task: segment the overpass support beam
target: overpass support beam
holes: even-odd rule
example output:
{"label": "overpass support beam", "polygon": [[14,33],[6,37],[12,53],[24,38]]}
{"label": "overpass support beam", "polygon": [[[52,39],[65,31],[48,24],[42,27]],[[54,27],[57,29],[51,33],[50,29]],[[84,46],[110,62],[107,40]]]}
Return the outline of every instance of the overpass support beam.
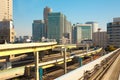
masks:
{"label": "overpass support beam", "polygon": [[64,74],[68,73],[67,72],[67,65],[66,61],[67,63],[66,58],[66,49],[67,48],[63,47],[61,49],[61,54],[63,55],[64,61]]}
{"label": "overpass support beam", "polygon": [[68,73],[67,72],[67,64],[66,61],[67,63],[66,58],[66,48],[63,48],[64,58],[64,74]]}
{"label": "overpass support beam", "polygon": [[39,80],[39,65],[38,67],[39,61],[39,52],[34,52],[35,56],[34,55],[35,61],[35,80]]}
{"label": "overpass support beam", "polygon": [[94,56],[90,56],[90,60],[93,61],[94,60]]}
{"label": "overpass support beam", "polygon": [[6,58],[6,62],[10,62],[10,56],[7,56]]}

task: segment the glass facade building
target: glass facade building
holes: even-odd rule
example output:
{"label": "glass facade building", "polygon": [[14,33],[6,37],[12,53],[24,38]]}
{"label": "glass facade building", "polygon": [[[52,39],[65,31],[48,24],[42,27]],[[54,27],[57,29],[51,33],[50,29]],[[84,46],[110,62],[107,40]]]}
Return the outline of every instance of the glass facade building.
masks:
{"label": "glass facade building", "polygon": [[45,26],[44,21],[40,20],[34,20],[33,24],[32,25],[32,33],[33,41],[35,42],[40,41],[42,37],[45,37]]}
{"label": "glass facade building", "polygon": [[82,40],[91,40],[92,38],[92,26],[89,24],[77,24],[74,28],[74,33],[73,31],[74,35],[74,43],[81,43]]}
{"label": "glass facade building", "polygon": [[47,34],[49,39],[56,39],[57,42],[61,41],[60,40],[60,38],[61,40],[64,35],[64,31],[65,33],[64,27],[66,27],[65,23],[66,25],[66,16],[59,12],[57,13],[49,13],[48,16],[48,34]]}

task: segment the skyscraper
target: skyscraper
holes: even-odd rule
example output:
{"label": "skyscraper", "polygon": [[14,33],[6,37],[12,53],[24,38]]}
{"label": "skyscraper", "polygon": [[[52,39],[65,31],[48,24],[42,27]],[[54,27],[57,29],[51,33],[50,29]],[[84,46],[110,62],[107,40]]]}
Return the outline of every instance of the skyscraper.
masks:
{"label": "skyscraper", "polygon": [[65,23],[66,19],[66,16],[59,12],[54,12],[56,13],[49,13],[48,16],[48,38],[51,39],[56,39],[57,42],[61,41],[59,40],[62,39],[64,36],[65,30],[64,32],[66,21]]}
{"label": "skyscraper", "polygon": [[13,7],[12,3],[13,5],[13,0],[0,0],[0,41],[14,42],[15,36],[15,34],[13,22]]}
{"label": "skyscraper", "polygon": [[116,18],[113,18],[113,22],[107,24],[107,28],[108,40],[108,45],[112,45],[118,47],[120,47],[120,17]]}
{"label": "skyscraper", "polygon": [[47,33],[48,27],[47,23],[48,25],[48,13],[52,12],[52,9],[46,6],[44,9],[43,16],[44,16],[45,28],[45,33],[46,33],[45,37],[47,38]]}
{"label": "skyscraper", "polygon": [[13,0],[0,0],[0,21],[6,20],[10,20],[8,21],[13,20],[13,12],[12,8],[13,10],[13,5],[12,4]]}
{"label": "skyscraper", "polygon": [[43,20],[34,20],[33,24],[32,25],[32,34],[33,40],[34,42],[39,41],[40,41],[42,37],[45,37],[45,25]]}

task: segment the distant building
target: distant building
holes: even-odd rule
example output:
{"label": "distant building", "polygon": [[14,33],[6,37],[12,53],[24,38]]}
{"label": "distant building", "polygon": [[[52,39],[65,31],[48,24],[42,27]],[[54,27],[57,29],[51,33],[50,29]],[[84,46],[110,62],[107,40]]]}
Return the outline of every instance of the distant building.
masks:
{"label": "distant building", "polygon": [[103,47],[105,48],[107,45],[107,32],[103,31],[102,32],[98,31],[99,32],[94,32],[93,35],[93,42],[94,46],[98,46]]}
{"label": "distant building", "polygon": [[13,0],[0,0],[0,21],[6,20],[10,20],[8,21],[13,20],[13,9],[12,11],[13,7]]}
{"label": "distant building", "polygon": [[45,36],[43,36],[47,38],[47,34],[48,26],[48,13],[51,13],[52,11],[52,9],[46,6],[44,9],[43,13],[45,25]]}
{"label": "distant building", "polygon": [[36,42],[41,40],[43,38],[41,37],[45,37],[46,33],[45,35],[45,25],[43,20],[34,20],[33,24],[32,25],[32,33],[33,41]]}
{"label": "distant building", "polygon": [[64,36],[67,40],[66,44],[67,43],[72,43],[72,27],[71,22],[70,22],[66,20],[66,23],[64,29]]}
{"label": "distant building", "polygon": [[73,24],[72,27],[72,36],[71,40],[73,44],[76,43],[75,40],[75,32],[76,34],[75,29],[75,24]]}
{"label": "distant building", "polygon": [[30,36],[23,36],[23,42],[32,42],[32,37]]}
{"label": "distant building", "polygon": [[73,43],[81,43],[81,41],[86,40],[91,40],[92,38],[92,25],[90,24],[76,24],[75,26],[74,24],[73,33],[73,39],[74,39]]}
{"label": "distant building", "polygon": [[15,33],[14,28],[13,21],[0,21],[0,41],[12,42],[10,43],[14,42],[15,38]]}
{"label": "distant building", "polygon": [[120,17],[115,17],[117,18],[113,18],[113,22],[116,23],[116,22],[120,22]]}
{"label": "distant building", "polygon": [[60,42],[60,38],[61,40],[64,36],[65,30],[64,31],[66,22],[66,16],[59,12],[54,12],[56,13],[49,13],[48,16],[48,38],[51,39],[56,39],[57,42]]}
{"label": "distant building", "polygon": [[116,18],[113,18],[113,22],[107,24],[107,28],[108,40],[108,45],[112,45],[118,47],[120,47],[120,17]]}
{"label": "distant building", "polygon": [[86,24],[91,24],[92,26],[92,33],[97,32],[99,27],[97,22],[86,22]]}

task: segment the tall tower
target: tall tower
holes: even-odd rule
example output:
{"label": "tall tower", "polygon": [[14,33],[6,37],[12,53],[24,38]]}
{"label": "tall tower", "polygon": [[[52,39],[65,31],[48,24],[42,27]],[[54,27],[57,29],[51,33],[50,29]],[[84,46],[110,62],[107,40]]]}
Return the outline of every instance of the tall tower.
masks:
{"label": "tall tower", "polygon": [[56,39],[57,42],[60,42],[60,38],[61,40],[64,36],[64,32],[66,31],[64,31],[66,23],[66,16],[63,14],[59,12],[55,12],[53,13],[54,12],[48,14],[48,38],[51,39]]}
{"label": "tall tower", "polygon": [[7,20],[13,20],[13,10],[12,12],[13,6],[13,0],[0,0],[0,21]]}
{"label": "tall tower", "polygon": [[32,26],[32,33],[33,41],[36,42],[41,40],[43,36],[44,38],[45,35],[45,31],[44,33],[45,28],[44,25],[45,25],[43,20],[34,20]]}
{"label": "tall tower", "polygon": [[14,42],[15,34],[13,22],[13,0],[0,0],[0,43],[4,41],[11,42],[11,43]]}
{"label": "tall tower", "polygon": [[48,25],[48,13],[51,13],[52,11],[52,9],[46,6],[44,9],[43,16],[44,16],[45,28],[45,33],[46,33],[45,37],[47,38]]}

